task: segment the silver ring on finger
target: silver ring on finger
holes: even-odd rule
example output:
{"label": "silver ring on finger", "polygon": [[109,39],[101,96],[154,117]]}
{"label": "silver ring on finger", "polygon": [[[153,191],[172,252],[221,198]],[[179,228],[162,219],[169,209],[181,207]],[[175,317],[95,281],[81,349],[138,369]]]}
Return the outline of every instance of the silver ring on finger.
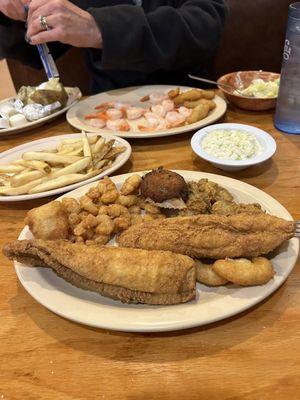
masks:
{"label": "silver ring on finger", "polygon": [[44,30],[46,31],[50,29],[47,23],[46,16],[42,15],[40,15],[39,20],[40,24],[43,29]]}

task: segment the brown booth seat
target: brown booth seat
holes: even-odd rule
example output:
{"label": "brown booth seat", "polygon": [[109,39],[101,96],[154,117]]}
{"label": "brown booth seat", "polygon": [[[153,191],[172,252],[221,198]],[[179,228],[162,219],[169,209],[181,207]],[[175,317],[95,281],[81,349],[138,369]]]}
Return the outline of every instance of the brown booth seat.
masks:
{"label": "brown booth seat", "polygon": [[[214,70],[214,79],[226,73],[239,70],[261,69],[268,71],[280,72],[287,19],[288,7],[294,1],[290,0],[227,0],[229,14],[220,46],[215,59]],[[84,94],[89,94],[89,73],[86,66],[82,50],[73,48],[57,61],[62,81],[66,86],[79,86]],[[43,70],[37,71],[14,60],[7,60],[12,79],[16,90],[22,85],[37,85],[46,78]]]}

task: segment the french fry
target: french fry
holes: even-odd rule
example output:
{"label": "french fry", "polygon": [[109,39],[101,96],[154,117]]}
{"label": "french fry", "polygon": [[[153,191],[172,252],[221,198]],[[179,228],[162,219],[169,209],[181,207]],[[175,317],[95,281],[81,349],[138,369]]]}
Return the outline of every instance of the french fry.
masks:
{"label": "french fry", "polygon": [[118,154],[124,151],[125,147],[114,147],[115,140],[110,140],[106,142],[104,138],[98,135],[93,135],[89,136],[83,131],[81,138],[70,138],[64,139],[58,144],[56,149],[51,149],[27,152],[22,155],[22,159],[15,160],[9,165],[0,165],[0,196],[12,196],[26,194],[33,194],[54,189],[86,180],[96,175],[110,167]]}
{"label": "french fry", "polygon": [[95,163],[95,167],[98,169],[100,169],[107,165],[109,161],[108,159],[103,159],[101,160],[100,160]]}
{"label": "french fry", "polygon": [[30,160],[32,161],[26,160],[24,160],[20,159],[22,160],[17,160],[13,162],[13,164],[20,165],[24,166],[26,168],[35,169],[45,173],[50,173],[51,169],[51,168],[46,162],[42,161]]}
{"label": "french fry", "polygon": [[93,154],[100,152],[102,148],[103,148],[105,144],[105,140],[104,138],[100,136],[96,143],[93,145],[91,147]]}
{"label": "french fry", "polygon": [[90,157],[92,160],[92,154],[90,146],[89,141],[85,132],[83,130],[82,133],[82,137],[81,135],[83,150],[83,155],[86,157]]}
{"label": "french fry", "polygon": [[117,155],[125,151],[125,147],[121,146],[117,147],[113,147],[107,154],[106,152],[105,158],[111,160],[115,159]]}
{"label": "french fry", "polygon": [[78,161],[65,167],[65,168],[58,169],[58,170],[51,174],[51,178],[56,178],[65,175],[67,175],[79,172],[85,169],[89,166],[91,162],[91,158],[89,157],[85,157]]}
{"label": "french fry", "polygon": [[106,154],[110,151],[114,144],[115,140],[113,139],[105,143],[105,144],[99,153],[95,154],[95,160],[100,160],[104,158]]}
{"label": "french fry", "polygon": [[45,161],[50,163],[71,164],[81,159],[82,158],[78,156],[74,156],[55,154],[51,153],[33,152],[28,152],[23,154],[22,158],[25,160],[34,160]]}
{"label": "french fry", "polygon": [[32,194],[51,190],[76,183],[90,178],[98,174],[99,172],[98,170],[94,170],[93,172],[85,174],[71,174],[58,177],[54,179],[50,179],[46,181],[45,181],[29,190],[29,193]]}
{"label": "french fry", "polygon": [[5,175],[1,175],[0,178],[0,186],[10,186],[10,176]]}
{"label": "french fry", "polygon": [[10,181],[11,187],[18,187],[24,185],[37,179],[40,178],[45,175],[44,173],[38,170],[30,170],[32,171],[28,171],[22,172],[13,176]]}
{"label": "french fry", "polygon": [[31,189],[40,184],[47,178],[41,178],[36,180],[35,180],[24,185],[12,188],[13,187],[0,187],[0,195],[14,196],[18,195],[27,194]]}
{"label": "french fry", "polygon": [[24,166],[20,165],[8,165],[0,164],[0,173],[18,173],[24,170],[25,168]]}

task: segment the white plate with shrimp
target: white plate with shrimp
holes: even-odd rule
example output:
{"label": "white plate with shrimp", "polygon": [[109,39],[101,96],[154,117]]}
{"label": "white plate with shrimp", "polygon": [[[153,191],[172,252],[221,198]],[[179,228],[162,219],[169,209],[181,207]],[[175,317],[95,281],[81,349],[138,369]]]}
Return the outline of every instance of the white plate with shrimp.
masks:
{"label": "white plate with shrimp", "polygon": [[[174,104],[168,97],[168,91],[178,88],[183,92],[193,89],[189,87],[162,85],[149,85],[145,86],[124,88],[98,94],[81,101],[72,107],[67,113],[67,120],[69,124],[78,129],[93,132],[97,132],[103,134],[107,133],[126,138],[148,138],[168,136],[196,130],[215,122],[223,116],[226,111],[227,106],[225,101],[216,94],[213,100],[215,104],[215,108],[209,111],[208,115],[197,122],[188,124],[186,121],[189,115],[189,110],[184,107],[178,107],[174,108]],[[105,104],[109,106],[109,110],[105,110],[106,114],[104,119],[101,114]],[[148,99],[143,101],[140,99]]]}
{"label": "white plate with shrimp", "polygon": [[[15,262],[16,273],[21,283],[34,299],[53,312],[63,317],[79,323],[99,328],[133,332],[159,332],[177,330],[199,326],[222,320],[242,312],[262,301],[282,285],[292,270],[297,260],[299,249],[299,239],[293,237],[272,253],[272,260],[276,273],[273,279],[264,285],[245,287],[231,285],[215,287],[210,287],[197,283],[195,300],[183,304],[162,306],[154,306],[142,304],[125,304],[102,296],[93,292],[77,288],[56,275],[52,270],[45,268],[34,268]],[[273,198],[264,192],[244,182],[218,175],[200,172],[176,170],[186,181],[197,180],[206,178],[217,183],[229,191],[234,196],[234,200],[241,203],[259,203],[267,213],[289,220],[293,219],[287,210]],[[61,197],[70,197],[79,199],[95,184],[91,183],[75,190]],[[134,174],[130,173],[113,177],[112,179],[119,189],[127,178]],[[27,226],[20,233],[19,240],[32,239],[32,234]],[[142,175],[149,171],[137,172]]]}

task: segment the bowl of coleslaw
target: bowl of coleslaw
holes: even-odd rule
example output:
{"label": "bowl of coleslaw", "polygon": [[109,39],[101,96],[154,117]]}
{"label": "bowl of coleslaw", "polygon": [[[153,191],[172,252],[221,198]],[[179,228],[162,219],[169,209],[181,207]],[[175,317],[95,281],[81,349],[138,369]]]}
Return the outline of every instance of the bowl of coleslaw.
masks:
{"label": "bowl of coleslaw", "polygon": [[[278,94],[280,79],[280,74],[271,72],[261,71],[240,71],[227,74],[218,79],[218,86],[227,100],[236,106],[243,109],[257,111],[267,110],[275,108]],[[223,83],[232,87],[232,89],[222,86]]]}
{"label": "bowl of coleslaw", "polygon": [[272,157],[276,150],[276,143],[272,136],[266,132],[258,128],[248,125],[232,123],[223,123],[205,127],[197,131],[193,136],[191,140],[191,146],[194,152],[200,157],[220,169],[228,171],[235,171],[244,169],[261,163]]}

